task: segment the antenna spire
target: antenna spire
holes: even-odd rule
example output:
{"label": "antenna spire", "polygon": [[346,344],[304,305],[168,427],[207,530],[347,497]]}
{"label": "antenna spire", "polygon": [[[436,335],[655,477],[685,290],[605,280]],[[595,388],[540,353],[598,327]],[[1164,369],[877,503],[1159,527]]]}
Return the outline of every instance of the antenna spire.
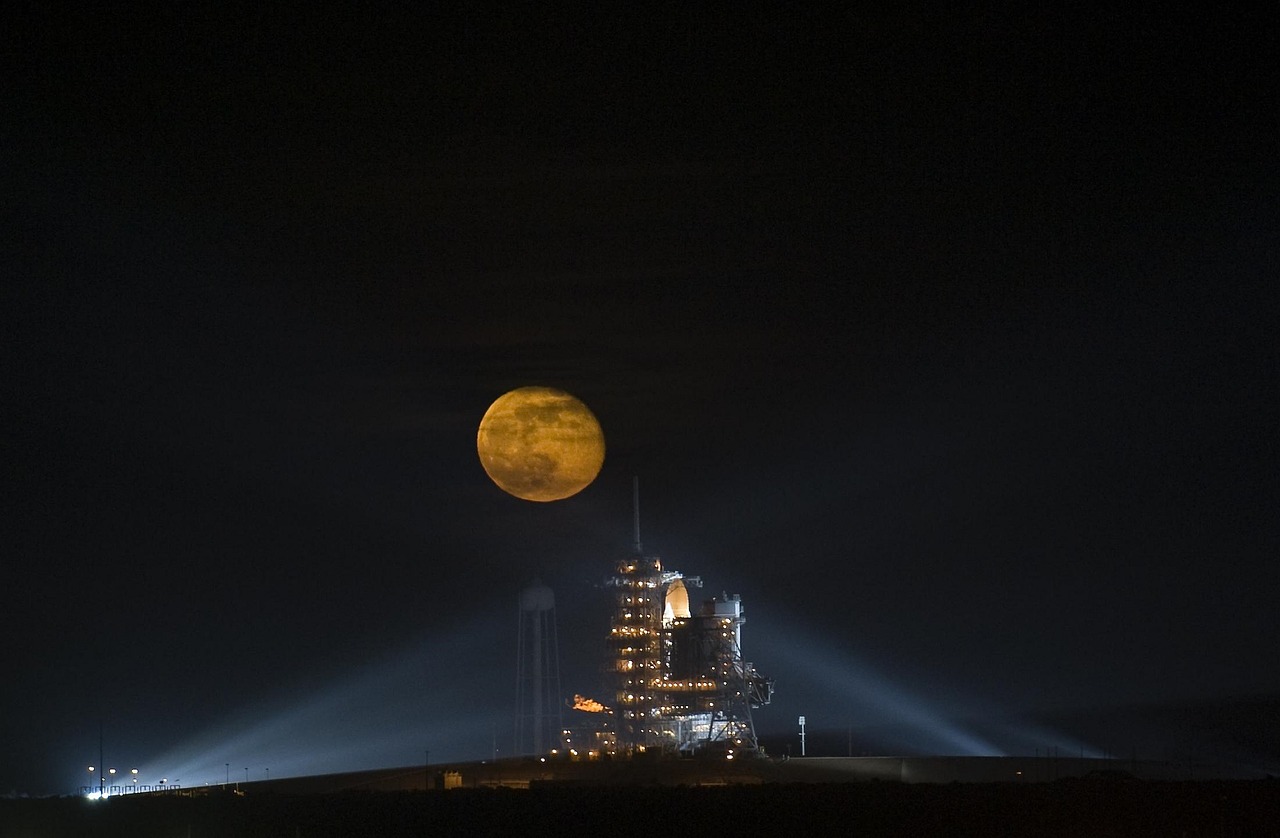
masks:
{"label": "antenna spire", "polygon": [[640,533],[639,483],[638,476],[633,476],[633,503],[634,525],[634,547],[637,555],[643,555],[643,550]]}

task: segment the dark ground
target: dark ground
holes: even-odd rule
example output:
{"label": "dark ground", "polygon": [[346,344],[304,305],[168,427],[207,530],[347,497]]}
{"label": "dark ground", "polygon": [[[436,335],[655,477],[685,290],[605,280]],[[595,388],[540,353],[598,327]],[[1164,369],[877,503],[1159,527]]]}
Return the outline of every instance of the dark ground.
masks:
{"label": "dark ground", "polygon": [[875,782],[838,785],[773,785],[714,788],[621,788],[506,790],[456,790],[429,793],[355,793],[303,796],[136,797],[96,803],[76,798],[0,801],[0,836],[132,836],[245,836],[582,835],[614,836],[727,831],[735,835],[800,835],[855,834],[863,836],[996,835],[1073,836],[1239,836],[1272,834],[1280,816],[1280,783],[1271,780],[1250,782],[1155,783],[1117,779],[1100,779],[1024,785],[1002,784],[907,785]]}

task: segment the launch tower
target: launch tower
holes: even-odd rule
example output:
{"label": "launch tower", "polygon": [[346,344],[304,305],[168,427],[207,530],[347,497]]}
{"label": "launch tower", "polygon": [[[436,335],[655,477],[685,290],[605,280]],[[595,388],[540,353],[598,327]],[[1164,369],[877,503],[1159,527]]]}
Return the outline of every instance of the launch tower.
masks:
{"label": "launch tower", "polygon": [[660,558],[644,555],[639,536],[637,499],[635,555],[619,562],[608,584],[616,594],[609,636],[609,672],[614,688],[614,714],[617,753],[631,755],[652,751],[685,754],[720,752],[731,758],[736,753],[758,750],[751,710],[770,703],[774,681],[757,672],[753,664],[744,660],[741,649],[741,630],[745,620],[741,597],[722,595],[703,602],[695,615],[690,609],[688,587],[701,587],[701,579],[663,568]]}

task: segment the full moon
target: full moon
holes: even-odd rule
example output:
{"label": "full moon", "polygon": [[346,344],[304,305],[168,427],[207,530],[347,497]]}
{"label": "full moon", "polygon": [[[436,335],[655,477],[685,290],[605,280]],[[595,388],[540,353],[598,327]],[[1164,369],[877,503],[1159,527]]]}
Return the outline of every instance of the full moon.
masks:
{"label": "full moon", "polygon": [[477,433],[477,449],[483,467],[495,484],[511,495],[529,501],[546,502],[564,499],[578,493],[593,481],[602,467],[605,449],[603,432],[595,416],[579,399],[555,388],[530,386],[513,390],[499,397],[484,414]]}

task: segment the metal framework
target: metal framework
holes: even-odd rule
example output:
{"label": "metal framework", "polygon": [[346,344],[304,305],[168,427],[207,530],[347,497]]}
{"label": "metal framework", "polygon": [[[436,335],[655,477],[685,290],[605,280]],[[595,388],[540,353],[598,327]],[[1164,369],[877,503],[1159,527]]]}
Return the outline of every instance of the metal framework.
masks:
{"label": "metal framework", "polygon": [[639,555],[621,562],[609,583],[615,591],[615,607],[609,636],[610,668],[614,684],[616,753],[633,755],[656,749],[663,752],[689,754],[721,750],[731,759],[735,752],[755,752],[758,747],[750,710],[770,703],[774,682],[760,674],[741,655],[741,628],[745,621],[741,598],[723,596],[706,601],[695,615],[689,612],[686,584],[701,587],[701,579],[662,569],[660,558]]}

